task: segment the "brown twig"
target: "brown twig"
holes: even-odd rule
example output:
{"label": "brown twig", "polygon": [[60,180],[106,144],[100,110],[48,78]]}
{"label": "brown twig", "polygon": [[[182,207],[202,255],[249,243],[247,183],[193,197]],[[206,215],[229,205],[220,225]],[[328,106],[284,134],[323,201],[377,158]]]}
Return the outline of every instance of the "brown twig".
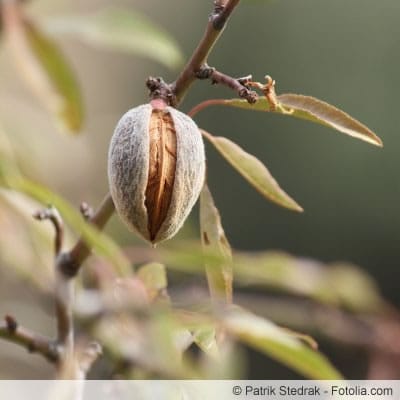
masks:
{"label": "brown twig", "polygon": [[47,220],[51,221],[55,229],[55,287],[54,291],[57,325],[57,343],[62,346],[66,353],[71,353],[73,349],[73,285],[70,279],[66,279],[65,276],[58,267],[58,262],[62,249],[64,233],[64,223],[57,209],[50,205],[48,208],[36,212],[33,216],[40,221]]}
{"label": "brown twig", "polygon": [[26,328],[20,326],[14,317],[9,315],[5,317],[5,322],[0,324],[0,337],[5,340],[24,347],[31,353],[39,353],[52,363],[58,362],[60,355],[59,350],[55,342],[51,340],[51,339],[33,332]]}
{"label": "brown twig", "polygon": [[174,94],[174,106],[177,106],[182,100],[192,84],[197,78],[196,74],[203,66],[207,64],[207,59],[213,47],[221,35],[226,24],[229,18],[236,7],[239,4],[240,0],[230,0],[226,1],[214,1],[214,10],[210,17],[204,34],[197,47],[186,65],[176,80],[172,85],[172,90]]}
{"label": "brown twig", "polygon": [[250,76],[245,77],[241,78],[234,78],[228,75],[216,70],[216,69],[207,65],[203,65],[196,73],[197,79],[210,79],[213,84],[220,84],[225,86],[233,90],[237,93],[239,97],[247,100],[250,104],[254,104],[257,100],[258,96],[256,92],[249,89],[246,85],[251,81],[252,77]]}
{"label": "brown twig", "polygon": [[189,117],[193,117],[198,113],[204,109],[211,106],[220,105],[224,105],[226,101],[227,100],[221,99],[209,99],[198,104],[188,112]]}
{"label": "brown twig", "polygon": [[49,220],[53,224],[55,231],[55,252],[56,258],[60,253],[62,249],[64,234],[64,224],[62,219],[58,211],[55,207],[49,206],[48,208],[38,211],[33,214],[33,217],[41,221],[44,220]]}
{"label": "brown twig", "polygon": [[[62,363],[60,364],[73,362],[74,354],[74,339],[73,310],[74,288],[72,278],[78,273],[81,266],[84,261],[90,254],[90,249],[83,238],[80,238],[74,247],[68,252],[61,253],[64,232],[62,219],[57,210],[53,207],[49,207],[36,213],[35,212],[34,217],[40,220],[48,219],[53,223],[56,233],[55,245],[56,255],[55,270],[56,268],[55,298],[57,322],[57,342],[63,352]],[[102,228],[111,216],[114,210],[114,205],[109,193],[105,198],[97,211],[93,214],[90,207],[85,203],[81,205],[80,210],[83,215],[89,217],[89,221],[97,227]]]}
{"label": "brown twig", "polygon": [[[80,238],[74,247],[68,252],[60,253],[56,261],[56,304],[58,341],[64,348],[64,362],[71,362],[74,357],[74,341],[73,310],[74,288],[72,279],[78,273],[83,262],[90,255],[90,249],[83,238]],[[107,195],[98,209],[89,220],[93,224],[100,228],[104,226],[114,211],[114,205],[110,195]]]}
{"label": "brown twig", "polygon": [[72,354],[74,347],[74,335],[73,312],[74,290],[73,280],[66,278],[58,268],[56,272],[55,295],[55,300],[57,323],[57,343],[62,346],[65,354]]}

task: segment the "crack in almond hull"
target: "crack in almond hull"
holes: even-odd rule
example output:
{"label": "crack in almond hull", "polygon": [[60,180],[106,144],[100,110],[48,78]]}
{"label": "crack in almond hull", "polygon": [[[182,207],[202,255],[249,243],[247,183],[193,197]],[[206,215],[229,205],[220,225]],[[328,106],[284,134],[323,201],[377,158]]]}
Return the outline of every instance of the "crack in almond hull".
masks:
{"label": "crack in almond hull", "polygon": [[166,218],[171,202],[174,185],[176,166],[177,142],[175,128],[170,113],[162,110],[153,110],[150,121],[149,132],[149,170],[148,181],[145,196],[145,204],[148,216],[148,227],[150,240],[154,241],[161,226]]}

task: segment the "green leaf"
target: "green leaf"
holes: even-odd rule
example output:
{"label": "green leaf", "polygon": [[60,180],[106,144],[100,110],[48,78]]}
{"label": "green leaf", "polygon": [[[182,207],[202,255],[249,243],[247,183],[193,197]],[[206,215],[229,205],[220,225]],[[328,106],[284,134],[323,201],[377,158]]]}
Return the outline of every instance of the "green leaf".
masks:
{"label": "green leaf", "polygon": [[326,357],[319,352],[311,349],[308,345],[297,339],[291,333],[267,320],[238,308],[234,308],[223,317],[223,325],[229,333],[244,343],[295,370],[307,378],[319,380],[328,379],[330,380],[343,379],[342,375],[331,364]]}
{"label": "green leaf", "polygon": [[237,285],[250,285],[277,289],[284,292],[311,298],[316,301],[337,306],[344,306],[356,312],[378,312],[383,309],[385,303],[375,283],[362,269],[350,264],[337,264],[327,265],[308,259],[294,257],[286,253],[269,251],[249,254],[239,252],[234,255],[234,270]]}
{"label": "green leaf", "polygon": [[232,255],[230,246],[223,229],[221,221],[220,215],[215,205],[211,194],[207,185],[205,184],[200,196],[200,225],[202,246],[205,251],[221,256],[221,263],[206,263],[206,270],[209,287],[212,296],[217,299],[223,295],[228,303],[232,303],[232,284],[233,280],[232,265]]}
{"label": "green leaf", "polygon": [[293,94],[283,94],[277,97],[280,105],[288,109],[288,111],[295,117],[308,120],[325,125],[348,135],[378,146],[382,146],[382,140],[367,127],[346,113],[327,103],[312,97]]}
{"label": "green leaf", "polygon": [[6,2],[3,7],[6,36],[9,45],[13,52],[16,63],[21,72],[22,76],[35,94],[51,112],[55,114],[58,119],[69,132],[79,132],[83,122],[83,109],[80,89],[74,74],[65,58],[55,42],[38,29],[36,25],[23,16],[18,6],[12,2]]}
{"label": "green leaf", "polygon": [[89,44],[111,49],[134,53],[151,58],[161,63],[170,68],[178,68],[183,62],[183,56],[175,40],[158,26],[143,15],[136,12],[111,7],[95,14],[83,16],[73,16],[54,18],[48,21],[47,26],[51,31],[69,34],[73,35]]}
{"label": "green leaf", "polygon": [[[348,135],[380,147],[382,146],[382,142],[380,138],[366,126],[339,109],[327,103],[312,97],[308,96],[293,94],[284,94],[277,96],[278,104],[276,108],[273,112],[280,114],[302,119],[326,126]],[[250,110],[261,111],[272,111],[269,103],[265,97],[260,97],[258,101],[253,105],[242,99],[223,100],[221,104]]]}
{"label": "green leaf", "polygon": [[227,161],[256,189],[266,198],[282,206],[295,211],[300,212],[304,210],[288,195],[283,191],[265,166],[258,159],[246,152],[240,147],[228,139],[223,137],[216,137],[203,130],[202,131],[203,135],[210,141]]}
{"label": "green leaf", "polygon": [[362,312],[382,312],[387,305],[380,292],[378,285],[371,276],[366,273],[363,269],[349,263],[333,263],[327,268],[325,285],[328,286],[328,282],[333,287],[339,302],[351,310]]}
{"label": "green leaf", "polygon": [[81,128],[83,123],[84,115],[82,98],[79,85],[72,70],[57,44],[41,32],[32,24],[27,24],[27,37],[30,43],[32,49],[47,77],[48,82],[58,100],[55,104],[57,105],[56,113],[67,129],[71,132],[78,132]]}

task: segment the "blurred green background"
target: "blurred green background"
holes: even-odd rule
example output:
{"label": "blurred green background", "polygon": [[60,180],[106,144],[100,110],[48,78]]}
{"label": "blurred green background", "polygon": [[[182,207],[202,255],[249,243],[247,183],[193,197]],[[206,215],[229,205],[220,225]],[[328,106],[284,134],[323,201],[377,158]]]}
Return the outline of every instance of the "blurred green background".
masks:
{"label": "blurred green background", "polygon": [[[306,211],[298,215],[267,202],[253,189],[207,144],[208,179],[228,237],[234,248],[249,250],[281,249],[294,254],[324,261],[345,260],[361,266],[376,279],[384,296],[400,307],[399,281],[400,187],[397,177],[400,115],[397,110],[399,78],[400,4],[398,0],[273,0],[269,1],[243,0],[209,59],[209,64],[233,76],[251,75],[260,82],[267,73],[277,80],[277,93],[292,92],[315,96],[344,110],[367,125],[383,139],[384,148],[380,149],[344,136],[324,127],[280,116],[222,108],[207,109],[196,117],[196,122],[209,132],[230,138],[263,161],[280,184]],[[31,176],[55,190],[77,205],[84,200],[96,206],[107,189],[106,165],[108,144],[116,122],[127,109],[147,101],[147,91],[143,82],[150,75],[163,77],[168,81],[173,81],[177,73],[146,59],[118,52],[93,48],[73,39],[56,36],[81,83],[87,110],[84,132],[76,137],[58,133],[53,122],[20,80],[6,49],[0,48],[0,120],[18,148],[19,157]],[[131,7],[145,14],[176,38],[186,56],[190,55],[203,32],[212,1],[178,0],[158,1],[118,0],[112,6]],[[29,12],[39,20],[49,16],[93,12],[109,5],[106,0],[66,1],[34,0],[29,7]],[[199,81],[180,107],[186,111],[204,99],[220,97],[235,97],[227,89]],[[1,284],[0,314],[5,314],[13,304],[20,302],[20,310],[29,294],[16,300],[14,290],[6,289],[19,284],[9,276]],[[292,375],[256,358],[252,376],[261,378],[275,369],[276,378]],[[120,243],[130,243],[137,240],[114,218],[107,231],[113,232]],[[28,358],[12,345],[0,344],[0,352],[7,355],[7,360]],[[340,362],[350,369],[347,357],[362,371],[363,357],[357,353],[338,357]],[[180,236],[197,236],[197,211],[196,211]],[[50,323],[50,317],[40,314],[29,322],[40,327]],[[48,371],[38,369],[32,374],[28,367],[24,377],[45,376]]]}

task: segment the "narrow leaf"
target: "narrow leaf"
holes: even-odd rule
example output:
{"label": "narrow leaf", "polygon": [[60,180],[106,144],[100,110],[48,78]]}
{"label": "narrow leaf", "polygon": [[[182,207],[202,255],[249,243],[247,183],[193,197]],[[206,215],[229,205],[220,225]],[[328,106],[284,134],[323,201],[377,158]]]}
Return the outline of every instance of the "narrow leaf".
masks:
{"label": "narrow leaf", "polygon": [[[276,113],[306,120],[326,126],[348,135],[372,144],[381,147],[382,143],[381,139],[366,126],[343,111],[327,103],[312,97],[308,96],[293,94],[282,94],[277,97],[278,101],[278,105],[274,111]],[[265,97],[261,97],[254,105],[249,104],[246,100],[240,99],[225,100],[218,103],[234,107],[258,111],[272,111],[269,103]]]}
{"label": "narrow leaf", "polygon": [[108,8],[98,13],[84,16],[73,16],[54,18],[48,21],[47,26],[50,31],[64,33],[73,35],[89,44],[120,51],[130,52],[151,58],[165,65],[170,68],[175,68],[182,64],[183,60],[182,54],[175,40],[151,21],[147,19],[144,15],[129,10],[129,11],[116,8]]}
{"label": "narrow leaf", "polygon": [[280,205],[289,209],[300,212],[303,210],[293,199],[282,190],[263,163],[261,163],[258,159],[246,152],[236,144],[228,139],[223,137],[216,137],[203,130],[202,131],[203,135],[210,141],[227,161],[253,186],[266,198]]}
{"label": "narrow leaf", "polygon": [[327,103],[312,97],[293,94],[283,94],[277,97],[281,105],[288,108],[290,113],[293,113],[293,117],[301,118],[325,125],[348,135],[378,146],[382,146],[382,142],[380,138],[372,132],[369,128],[346,113]]}
{"label": "narrow leaf", "polygon": [[310,298],[318,302],[332,305],[336,307],[343,306],[356,312],[378,312],[385,307],[385,302],[372,278],[360,268],[350,264],[324,264],[310,259],[295,257],[285,253],[268,251],[256,253],[235,253],[234,269],[237,285],[252,286],[272,288],[283,292]]}
{"label": "narrow leaf", "polygon": [[55,42],[40,31],[33,23],[23,16],[17,4],[13,2],[6,2],[3,6],[6,38],[14,56],[17,66],[20,70],[23,77],[32,90],[50,112],[54,113],[58,119],[70,132],[77,132],[81,128],[83,120],[83,109],[80,90],[72,70]]}
{"label": "narrow leaf", "polygon": [[232,256],[230,246],[223,229],[220,216],[207,185],[205,184],[200,196],[200,223],[202,246],[206,253],[211,252],[221,257],[221,262],[217,263],[206,263],[206,272],[211,295],[215,298],[221,297],[221,294],[225,295],[226,301],[232,303],[232,284],[233,280],[232,265]]}
{"label": "narrow leaf", "polygon": [[326,379],[334,380],[343,378],[339,372],[335,369],[324,355],[312,349],[307,345],[284,329],[279,327],[268,320],[259,317],[238,308],[227,313],[223,320],[223,324],[229,333],[248,345],[295,370],[307,378],[319,380]]}

